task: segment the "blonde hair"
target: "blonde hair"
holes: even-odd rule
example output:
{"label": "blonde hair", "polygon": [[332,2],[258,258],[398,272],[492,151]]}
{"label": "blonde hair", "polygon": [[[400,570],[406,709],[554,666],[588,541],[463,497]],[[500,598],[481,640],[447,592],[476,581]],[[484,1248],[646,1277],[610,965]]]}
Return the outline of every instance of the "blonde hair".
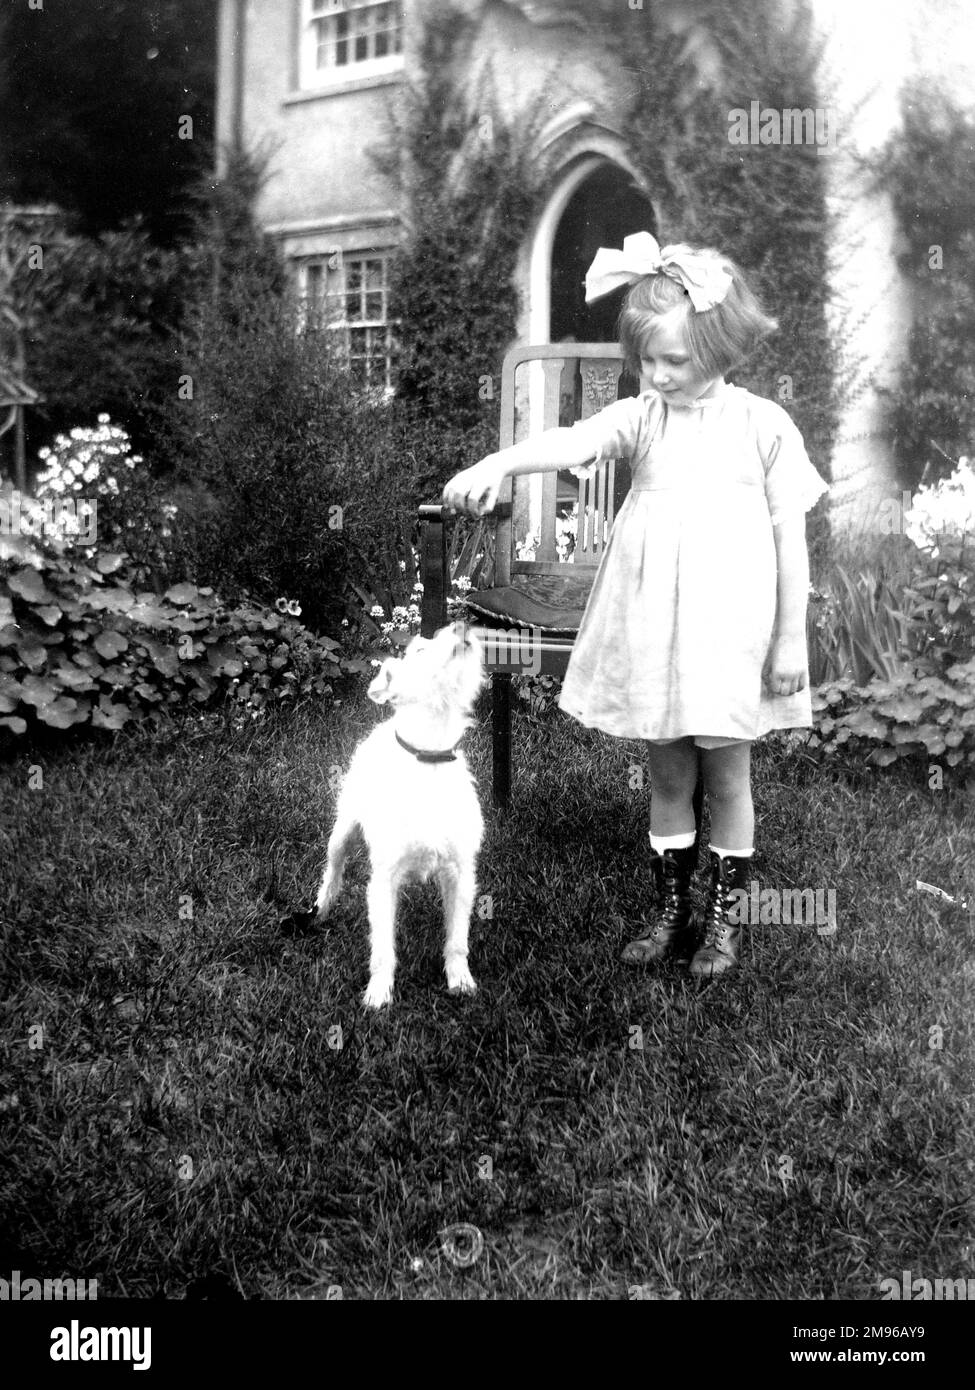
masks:
{"label": "blonde hair", "polygon": [[636,377],[640,375],[640,358],[658,328],[660,319],[681,307],[685,308],[683,327],[688,354],[699,371],[708,378],[722,376],[751,353],[760,341],[777,329],[777,321],[766,314],[740,269],[732,260],[711,251],[734,278],[723,301],[707,310],[695,312],[685,289],[677,280],[662,272],[646,276],[633,284],[626,296],[618,325],[618,337],[625,354],[627,367]]}

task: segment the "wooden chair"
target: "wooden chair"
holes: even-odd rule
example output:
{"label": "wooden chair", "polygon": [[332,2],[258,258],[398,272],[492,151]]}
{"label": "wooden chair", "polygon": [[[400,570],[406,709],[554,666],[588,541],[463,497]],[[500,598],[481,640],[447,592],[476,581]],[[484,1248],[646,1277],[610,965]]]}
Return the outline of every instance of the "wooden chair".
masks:
{"label": "wooden chair", "polygon": [[[494,568],[486,583],[467,595],[467,603],[478,618],[474,628],[484,645],[492,689],[493,794],[496,805],[508,805],[511,789],[511,680],[517,672],[564,676],[588,596],[615,516],[630,486],[629,462],[619,459],[603,462],[589,479],[578,478],[567,469],[507,478],[494,513]],[[625,374],[622,351],[616,343],[572,343],[513,347],[502,366],[500,444],[502,448],[558,425],[568,425],[594,414],[622,396],[635,394],[637,383]],[[440,503],[421,505],[422,636],[430,636],[447,621],[448,568],[447,519]],[[700,826],[700,786],[695,797],[695,812]],[[574,503],[578,511],[573,526],[566,525]]]}

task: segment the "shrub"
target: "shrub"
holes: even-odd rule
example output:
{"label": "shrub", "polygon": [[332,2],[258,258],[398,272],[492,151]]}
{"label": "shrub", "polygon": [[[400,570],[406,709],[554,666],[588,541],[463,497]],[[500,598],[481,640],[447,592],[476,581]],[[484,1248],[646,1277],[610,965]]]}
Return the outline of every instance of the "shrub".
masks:
{"label": "shrub", "polygon": [[63,237],[44,249],[43,269],[33,272],[27,359],[30,380],[45,400],[29,418],[29,444],[35,445],[79,421],[105,411],[124,426],[140,450],[153,446],[153,464],[169,464],[156,437],[160,416],[180,387],[175,339],[192,273],[187,253],[153,246],[146,232],[136,226],[95,238]]}
{"label": "shrub", "polygon": [[386,611],[407,601],[416,577],[412,560],[418,503],[437,496],[445,476],[486,453],[491,435],[486,428],[463,429],[410,413],[359,388],[326,332],[301,331],[300,305],[275,289],[243,275],[199,308],[184,368],[193,380],[193,400],[172,403],[168,425],[181,460],[180,477],[205,492],[210,502],[195,519],[183,514],[177,536],[191,577],[232,595],[246,590],[268,601],[284,592],[295,595],[312,627],[331,632],[350,611],[365,615],[377,599]]}
{"label": "shrub", "polygon": [[903,95],[903,128],[890,142],[877,170],[879,186],[892,197],[906,249],[899,261],[914,290],[915,321],[909,337],[907,358],[892,405],[897,449],[908,485],[916,485],[926,467],[930,478],[942,478],[975,432],[975,290],[975,124],[971,114],[955,106],[949,98],[925,86],[908,88]]}

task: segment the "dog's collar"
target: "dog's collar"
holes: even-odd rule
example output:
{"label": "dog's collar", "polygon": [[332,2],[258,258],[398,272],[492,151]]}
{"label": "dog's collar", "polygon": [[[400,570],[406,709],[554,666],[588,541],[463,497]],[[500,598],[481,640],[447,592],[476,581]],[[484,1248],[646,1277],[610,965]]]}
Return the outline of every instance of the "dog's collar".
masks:
{"label": "dog's collar", "polygon": [[419,749],[402,738],[399,733],[394,730],[395,737],[398,743],[421,762],[426,763],[438,763],[457,760],[457,755],[454,750],[458,745],[460,740],[449,750],[429,750]]}

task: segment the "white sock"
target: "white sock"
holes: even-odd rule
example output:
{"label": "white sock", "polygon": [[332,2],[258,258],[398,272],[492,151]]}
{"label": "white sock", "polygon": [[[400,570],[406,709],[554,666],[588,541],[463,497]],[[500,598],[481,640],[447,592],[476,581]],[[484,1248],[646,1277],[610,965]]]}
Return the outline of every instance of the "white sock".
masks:
{"label": "white sock", "polygon": [[754,848],[750,847],[746,849],[733,849],[719,848],[711,843],[709,850],[720,857],[730,857],[747,858],[753,856]]}
{"label": "white sock", "polygon": [[651,849],[660,855],[667,849],[686,849],[692,846],[696,837],[696,832],[692,830],[675,834],[662,836],[651,832],[649,836]]}

